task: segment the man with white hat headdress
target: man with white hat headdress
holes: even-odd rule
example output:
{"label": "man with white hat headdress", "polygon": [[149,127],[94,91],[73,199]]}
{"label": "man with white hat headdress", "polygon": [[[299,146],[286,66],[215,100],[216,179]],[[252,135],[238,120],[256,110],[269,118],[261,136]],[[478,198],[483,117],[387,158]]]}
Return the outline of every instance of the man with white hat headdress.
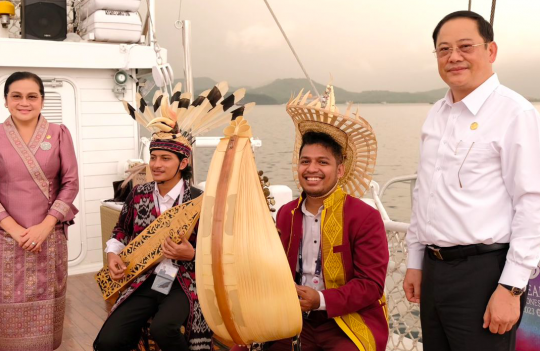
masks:
{"label": "man with white hat headdress", "polygon": [[[296,129],[296,139],[293,157],[293,171],[295,180],[302,192],[301,196],[280,208],[276,222],[296,286],[304,319],[300,339],[303,350],[384,351],[388,337],[387,309],[384,288],[389,255],[385,230],[380,214],[374,209],[359,199],[369,186],[375,165],[377,144],[371,126],[356,113],[351,115],[349,106],[345,114],[341,114],[335,104],[333,87],[329,85],[323,98],[308,103],[309,93],[292,98],[287,105],[287,111],[292,118]],[[268,343],[263,346],[265,350],[291,350],[291,339],[275,341],[269,348]]]}

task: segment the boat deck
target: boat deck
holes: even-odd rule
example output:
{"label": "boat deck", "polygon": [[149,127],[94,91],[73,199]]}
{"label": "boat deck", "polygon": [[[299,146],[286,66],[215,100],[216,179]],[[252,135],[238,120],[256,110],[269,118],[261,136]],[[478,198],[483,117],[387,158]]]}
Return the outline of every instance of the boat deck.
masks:
{"label": "boat deck", "polygon": [[68,277],[66,302],[66,310],[64,323],[63,340],[62,344],[56,351],[93,351],[92,344],[108,314],[110,307],[108,303],[104,301],[97,284],[94,279],[94,273],[75,275]]}
{"label": "boat deck", "polygon": [[[60,347],[55,351],[93,351],[92,345],[107,316],[112,305],[104,301],[94,277],[94,273],[75,275],[68,277],[66,302],[66,309],[63,334],[63,341]],[[218,340],[214,340],[214,351],[225,351],[232,345],[228,345]]]}

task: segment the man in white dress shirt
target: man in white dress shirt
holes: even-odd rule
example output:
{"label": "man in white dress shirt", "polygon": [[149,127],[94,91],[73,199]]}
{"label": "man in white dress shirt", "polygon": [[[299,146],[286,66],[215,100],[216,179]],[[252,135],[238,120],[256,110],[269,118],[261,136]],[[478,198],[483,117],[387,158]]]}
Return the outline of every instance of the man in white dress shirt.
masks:
{"label": "man in white dress shirt", "polygon": [[422,129],[420,158],[417,183],[413,195],[413,208],[410,226],[407,235],[408,267],[403,286],[409,301],[420,304],[424,351],[467,350],[514,350],[516,332],[524,306],[529,276],[540,259],[540,114],[525,98],[500,84],[492,67],[498,52],[491,25],[475,12],[460,11],[448,15],[440,21],[433,33],[435,52],[440,76],[450,88],[445,97],[433,106]]}

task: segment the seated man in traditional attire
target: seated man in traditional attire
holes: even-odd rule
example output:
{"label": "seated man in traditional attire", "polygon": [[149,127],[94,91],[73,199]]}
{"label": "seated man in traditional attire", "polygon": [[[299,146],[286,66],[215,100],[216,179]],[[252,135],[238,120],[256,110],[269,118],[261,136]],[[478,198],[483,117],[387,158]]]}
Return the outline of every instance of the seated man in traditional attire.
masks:
{"label": "seated man in traditional attire", "polygon": [[[137,347],[143,330],[149,318],[153,317],[149,330],[150,335],[163,351],[172,350],[187,350],[193,339],[205,340],[210,343],[211,333],[201,316],[198,305],[195,287],[195,269],[194,264],[196,236],[195,232],[189,239],[176,244],[168,237],[163,246],[163,252],[165,259],[157,267],[138,277],[116,302],[112,309],[111,314],[103,326],[94,344],[95,349],[99,351],[112,351],[131,350]],[[153,140],[150,146],[151,154],[150,167],[154,181],[136,187],[128,196],[111,239],[107,243],[106,249],[110,274],[113,279],[121,279],[124,275],[125,266],[118,254],[131,240],[139,234],[161,214],[172,207],[188,201],[201,195],[201,191],[189,185],[191,174],[191,166],[187,163],[190,151],[182,142]],[[162,270],[176,271],[172,286],[167,294],[155,290],[156,273]],[[201,330],[193,330],[192,325],[205,325]],[[185,334],[180,333],[183,325],[185,329]]]}
{"label": "seated man in traditional attire", "polygon": [[[135,187],[127,198],[106,249],[110,278],[118,280],[124,277],[127,264],[117,255],[163,213],[172,207],[185,203],[201,195],[203,191],[190,186],[192,171],[189,161],[196,133],[202,133],[208,127],[201,120],[214,123],[244,95],[237,92],[222,100],[228,88],[227,82],[222,82],[201,95],[190,104],[191,93],[180,94],[180,84],[176,87],[170,103],[167,95],[158,96],[150,108],[139,95],[139,112],[126,103],[126,109],[134,119],[148,128],[155,128],[150,147],[151,158],[149,164],[154,181]],[[202,315],[196,289],[195,274],[195,248],[197,238],[195,229],[192,235],[178,244],[168,236],[163,244],[162,252],[165,259],[135,279],[131,285],[119,296],[94,343],[94,349],[98,351],[130,351],[142,346],[148,351],[148,338],[152,339],[162,351],[210,350],[212,333]],[[218,113],[214,111],[208,116],[209,111],[215,107],[221,101]]]}
{"label": "seated man in traditional attire", "polygon": [[[306,100],[299,96],[287,104],[287,111],[293,119],[297,133],[293,163],[295,178],[302,191],[301,197],[281,207],[277,215],[277,225],[296,284],[304,319],[300,340],[303,351],[318,350],[354,351],[359,350],[384,351],[388,339],[387,308],[383,292],[389,256],[385,230],[379,212],[349,193],[360,197],[368,187],[375,161],[376,141],[368,123],[357,115],[352,117],[341,115],[334,105],[333,88],[329,85],[322,104],[303,105]],[[272,350],[291,350],[291,339],[277,341],[270,346],[266,343],[262,348]]]}

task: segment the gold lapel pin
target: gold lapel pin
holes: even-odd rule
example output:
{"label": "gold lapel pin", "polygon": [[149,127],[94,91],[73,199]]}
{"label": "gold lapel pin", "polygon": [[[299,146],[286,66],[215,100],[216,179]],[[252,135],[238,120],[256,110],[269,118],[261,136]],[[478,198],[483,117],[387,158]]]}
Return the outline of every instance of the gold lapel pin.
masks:
{"label": "gold lapel pin", "polygon": [[51,135],[47,135],[46,138],[47,139],[51,139]]}
{"label": "gold lapel pin", "polygon": [[473,122],[470,127],[471,130],[476,130],[478,128],[478,124],[477,122]]}

